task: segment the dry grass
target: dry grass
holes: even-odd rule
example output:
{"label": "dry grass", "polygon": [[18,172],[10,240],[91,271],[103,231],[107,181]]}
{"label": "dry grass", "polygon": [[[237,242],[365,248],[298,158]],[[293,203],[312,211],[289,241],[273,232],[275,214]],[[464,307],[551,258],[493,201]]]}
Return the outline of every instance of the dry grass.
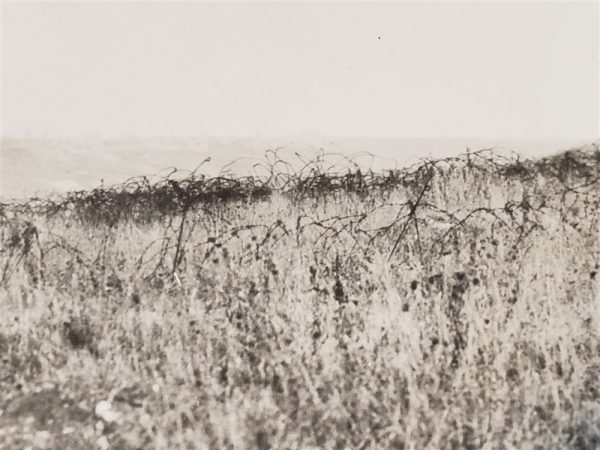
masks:
{"label": "dry grass", "polygon": [[[0,448],[257,448],[264,449],[445,448],[600,449],[600,222],[600,154],[596,148],[534,162],[503,160],[490,152],[431,162],[386,175],[297,171],[274,184],[272,177],[224,183],[244,192],[262,186],[261,196],[241,195],[216,200],[191,194],[205,185],[183,180],[140,188],[138,200],[117,187],[92,201],[83,192],[49,205],[3,205],[0,304]],[[113,419],[94,413],[99,401],[110,401]],[[116,216],[104,221],[98,214],[109,197]]]}

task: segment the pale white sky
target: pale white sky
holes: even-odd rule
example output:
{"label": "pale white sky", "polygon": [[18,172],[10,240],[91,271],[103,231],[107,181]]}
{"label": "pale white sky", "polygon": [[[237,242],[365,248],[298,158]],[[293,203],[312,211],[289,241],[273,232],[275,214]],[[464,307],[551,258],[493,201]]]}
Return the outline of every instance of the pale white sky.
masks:
{"label": "pale white sky", "polygon": [[549,138],[598,139],[599,57],[598,2],[547,2],[291,3],[105,3],[6,3],[2,3],[1,135],[26,136],[124,135],[137,136],[179,135],[278,136],[312,133],[336,136],[411,137]]}

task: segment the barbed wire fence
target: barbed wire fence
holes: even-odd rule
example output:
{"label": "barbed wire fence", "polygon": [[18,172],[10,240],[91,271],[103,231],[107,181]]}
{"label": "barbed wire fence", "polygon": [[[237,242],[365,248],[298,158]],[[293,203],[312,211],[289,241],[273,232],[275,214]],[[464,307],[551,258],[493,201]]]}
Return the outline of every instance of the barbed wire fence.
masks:
{"label": "barbed wire fence", "polygon": [[[165,176],[153,180],[145,176],[130,179],[119,185],[69,193],[57,198],[33,198],[26,201],[0,204],[0,255],[1,285],[6,285],[18,270],[25,270],[36,284],[44,282],[48,255],[58,251],[67,255],[71,266],[77,266],[88,274],[92,286],[99,288],[107,284],[106,249],[117,226],[124,223],[138,226],[159,223],[163,230],[162,236],[150,242],[137,258],[137,269],[146,271],[146,279],[173,277],[181,285],[177,272],[187,263],[189,254],[204,250],[195,263],[204,264],[219,249],[235,240],[248,240],[242,258],[259,258],[261,252],[285,238],[299,247],[308,238],[326,254],[341,243],[344,251],[340,262],[336,253],[336,266],[347,264],[355,258],[368,258],[373,246],[392,243],[387,259],[403,265],[408,254],[443,256],[458,246],[458,237],[471,228],[486,223],[492,231],[500,229],[512,235],[512,249],[522,246],[533,230],[544,230],[551,216],[573,232],[591,235],[599,231],[598,215],[591,212],[600,210],[600,149],[595,145],[592,151],[575,151],[536,160],[526,160],[515,154],[506,157],[490,148],[438,160],[425,159],[405,168],[377,172],[358,163],[357,158],[376,158],[368,152],[349,156],[321,151],[312,159],[296,154],[293,161],[282,158],[280,149],[266,151],[264,160],[254,165],[253,175],[235,176],[225,167],[218,176],[210,177],[199,173],[206,160],[189,174],[173,169]],[[234,204],[258,204],[277,195],[294,202],[345,195],[355,196],[364,202],[365,209],[348,214],[323,217],[307,214],[299,215],[294,226],[278,218],[269,223],[234,225],[220,212]],[[49,231],[43,233],[35,223],[40,217],[49,220],[63,219],[106,231],[95,256],[88,254],[64,237]],[[517,183],[522,193],[518,201],[510,200],[501,205],[481,205],[465,211],[457,197],[457,183],[476,189],[475,193],[464,192],[458,196],[485,196],[486,187]],[[222,229],[200,242],[193,241],[198,229],[208,221],[219,222]],[[574,217],[583,204],[592,219],[585,229]],[[389,201],[392,192],[402,192],[405,201]]]}

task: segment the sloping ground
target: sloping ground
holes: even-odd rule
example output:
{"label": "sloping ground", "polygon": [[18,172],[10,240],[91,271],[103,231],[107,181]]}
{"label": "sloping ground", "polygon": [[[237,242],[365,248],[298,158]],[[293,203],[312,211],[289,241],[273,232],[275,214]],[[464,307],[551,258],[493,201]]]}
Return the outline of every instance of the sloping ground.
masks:
{"label": "sloping ground", "polygon": [[[538,161],[513,160],[486,152],[422,163],[398,172],[375,174],[324,170],[317,160],[302,172],[286,172],[287,182],[259,198],[240,197],[225,201],[181,202],[194,184],[178,179],[177,184],[159,183],[176,206],[142,221],[128,203],[114,221],[84,215],[86,195],[20,208],[4,206],[0,237],[1,301],[0,446],[8,448],[269,448],[597,448],[600,444],[600,217],[600,178],[597,149],[593,147]],[[102,211],[102,197],[94,197],[91,208]]]}

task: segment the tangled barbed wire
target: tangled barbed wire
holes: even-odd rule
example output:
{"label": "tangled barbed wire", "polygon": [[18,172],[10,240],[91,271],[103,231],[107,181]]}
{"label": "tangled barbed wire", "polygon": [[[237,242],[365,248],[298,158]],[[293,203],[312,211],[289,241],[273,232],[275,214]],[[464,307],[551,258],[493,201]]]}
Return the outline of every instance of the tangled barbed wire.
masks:
{"label": "tangled barbed wire", "polygon": [[[502,228],[513,233],[512,246],[518,246],[534,229],[544,229],[549,215],[558,215],[560,222],[576,231],[592,233],[598,226],[598,217],[583,231],[576,220],[569,220],[569,215],[581,205],[592,210],[600,210],[600,149],[595,144],[589,149],[575,150],[536,160],[522,159],[516,154],[508,156],[486,149],[444,159],[425,159],[405,168],[377,172],[356,162],[357,157],[374,156],[365,153],[351,156],[321,152],[309,160],[298,154],[295,161],[284,160],[277,149],[266,152],[264,161],[254,165],[254,175],[235,176],[225,167],[219,176],[211,177],[198,173],[203,163],[190,173],[183,175],[175,169],[154,182],[144,176],[131,179],[118,185],[68,193],[59,197],[0,204],[2,283],[6,283],[19,266],[25,265],[41,281],[45,270],[45,257],[53,251],[63,251],[88,272],[94,286],[107,279],[104,255],[111,229],[122,223],[141,225],[158,222],[163,224],[164,234],[148,244],[137,260],[138,269],[151,266],[147,279],[162,274],[175,274],[193,252],[200,265],[210,259],[216,250],[235,239],[248,239],[248,231],[252,230],[252,240],[241,257],[258,259],[265,248],[285,238],[292,238],[298,247],[310,236],[313,244],[321,244],[324,252],[341,242],[346,249],[345,262],[358,254],[368,257],[371,248],[384,240],[388,246],[388,259],[399,258],[401,264],[408,247],[423,258],[424,254],[445,255],[458,241],[458,236],[466,230],[486,223],[491,230]],[[341,215],[300,214],[294,227],[278,218],[271,223],[232,225],[218,209],[232,204],[264,201],[278,194],[294,202],[323,197],[354,195],[364,200],[363,210]],[[107,227],[108,231],[96,256],[88,256],[61,237],[49,234],[42,244],[32,217],[63,218],[92,227]],[[518,180],[521,198],[498,204],[480,204],[466,211],[459,207],[471,193],[464,192],[457,196],[457,183],[481,190]],[[199,242],[191,240],[200,224],[218,215],[218,221],[229,226]],[[401,200],[389,201],[392,192],[401,192]]]}

